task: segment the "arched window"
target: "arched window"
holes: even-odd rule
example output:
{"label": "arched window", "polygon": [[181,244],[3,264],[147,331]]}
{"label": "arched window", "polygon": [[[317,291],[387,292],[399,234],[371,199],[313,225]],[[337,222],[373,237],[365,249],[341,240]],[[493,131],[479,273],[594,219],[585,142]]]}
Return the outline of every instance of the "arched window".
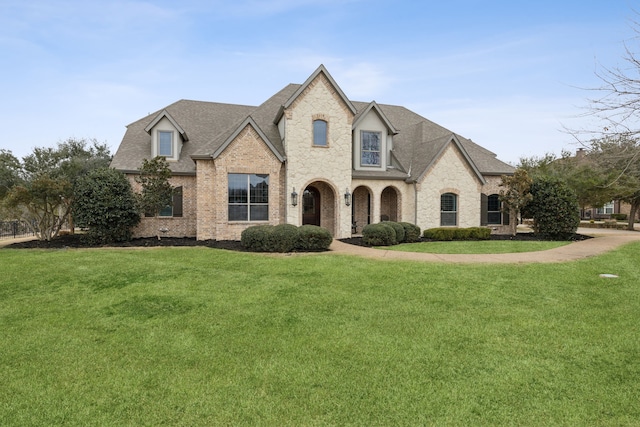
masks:
{"label": "arched window", "polygon": [[450,193],[445,193],[441,195],[441,217],[440,226],[457,226],[457,195]]}
{"label": "arched window", "polygon": [[327,122],[324,120],[313,120],[313,146],[327,146]]}

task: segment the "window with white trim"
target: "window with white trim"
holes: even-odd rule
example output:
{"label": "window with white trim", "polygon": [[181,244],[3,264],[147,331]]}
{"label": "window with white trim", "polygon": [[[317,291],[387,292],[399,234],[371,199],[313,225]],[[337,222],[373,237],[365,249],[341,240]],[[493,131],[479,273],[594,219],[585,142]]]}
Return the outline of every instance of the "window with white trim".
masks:
{"label": "window with white trim", "polygon": [[269,174],[237,174],[233,173],[228,175],[228,221],[268,221],[268,204]]}
{"label": "window with white trim", "polygon": [[603,207],[597,208],[596,213],[600,215],[613,214],[614,212],[614,203],[613,201],[603,205]]}
{"label": "window with white trim", "polygon": [[445,193],[441,195],[441,217],[440,226],[457,226],[457,195],[452,193]]}
{"label": "window with white trim", "polygon": [[158,146],[157,155],[167,157],[173,157],[173,131],[167,131],[159,130],[157,135],[158,139]]}
{"label": "window with white trim", "polygon": [[381,166],[381,132],[361,131],[361,156],[360,166],[374,166],[378,167]]}

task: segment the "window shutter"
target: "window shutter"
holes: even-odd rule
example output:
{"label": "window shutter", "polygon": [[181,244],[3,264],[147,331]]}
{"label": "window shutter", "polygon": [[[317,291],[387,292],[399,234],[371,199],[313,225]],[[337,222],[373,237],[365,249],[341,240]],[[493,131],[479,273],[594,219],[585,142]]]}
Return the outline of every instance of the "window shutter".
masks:
{"label": "window shutter", "polygon": [[183,197],[182,186],[174,188],[174,191],[172,205],[173,203],[173,216],[176,217],[182,217],[183,215]]}
{"label": "window shutter", "polygon": [[482,192],[481,197],[481,225],[484,226],[488,224],[488,196]]}

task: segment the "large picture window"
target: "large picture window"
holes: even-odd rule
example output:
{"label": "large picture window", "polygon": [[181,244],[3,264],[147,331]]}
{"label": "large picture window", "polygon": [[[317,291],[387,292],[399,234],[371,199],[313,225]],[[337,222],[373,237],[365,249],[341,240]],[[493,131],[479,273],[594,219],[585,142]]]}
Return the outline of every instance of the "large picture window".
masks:
{"label": "large picture window", "polygon": [[268,198],[269,176],[266,174],[228,174],[228,217],[229,221],[268,221]]}
{"label": "large picture window", "polygon": [[173,157],[173,132],[169,131],[158,131],[158,156]]}
{"label": "large picture window", "polygon": [[445,193],[441,195],[441,226],[457,226],[457,196],[452,193]]}
{"label": "large picture window", "polygon": [[381,132],[361,131],[361,166],[381,166]]}

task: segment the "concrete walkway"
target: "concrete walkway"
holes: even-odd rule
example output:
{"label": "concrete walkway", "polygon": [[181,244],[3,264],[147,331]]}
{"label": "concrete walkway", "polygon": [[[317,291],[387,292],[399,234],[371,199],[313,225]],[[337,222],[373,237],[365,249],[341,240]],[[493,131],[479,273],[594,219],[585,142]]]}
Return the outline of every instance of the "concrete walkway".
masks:
{"label": "concrete walkway", "polygon": [[423,261],[453,263],[556,263],[577,260],[601,254],[612,250],[622,245],[635,241],[640,241],[640,231],[634,231],[602,229],[579,228],[577,233],[596,237],[595,238],[572,243],[564,246],[544,251],[498,254],[437,254],[404,252],[369,248],[347,244],[335,239],[329,249],[336,253],[354,255],[375,259]]}

